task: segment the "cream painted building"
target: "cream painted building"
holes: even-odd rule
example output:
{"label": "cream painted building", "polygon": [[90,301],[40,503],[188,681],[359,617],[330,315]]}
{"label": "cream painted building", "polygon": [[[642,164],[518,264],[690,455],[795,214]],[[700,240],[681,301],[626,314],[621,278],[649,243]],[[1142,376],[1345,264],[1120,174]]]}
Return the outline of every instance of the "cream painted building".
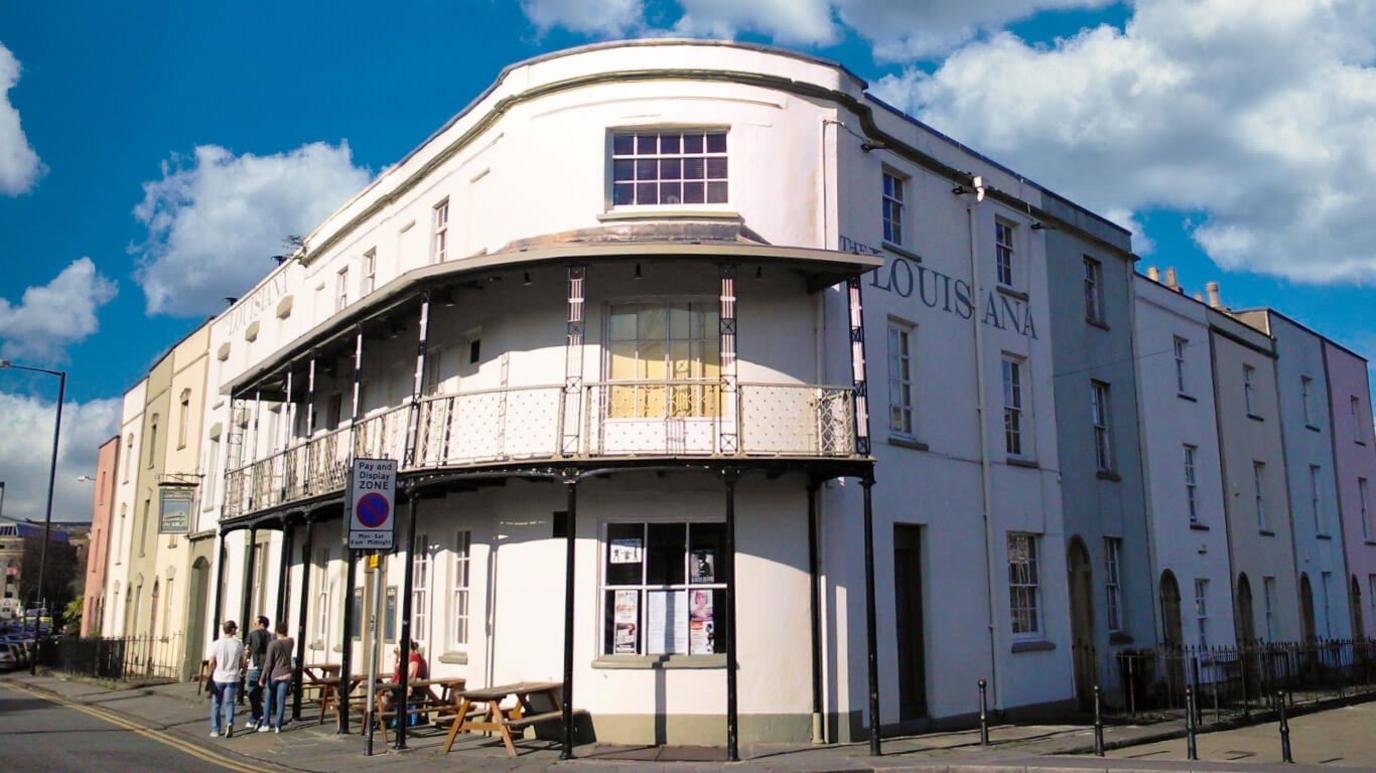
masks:
{"label": "cream painted building", "polygon": [[[386,564],[382,628],[388,641],[412,632],[438,675],[462,676],[472,686],[527,680],[563,680],[600,741],[733,744],[735,740],[849,740],[867,735],[876,707],[884,727],[910,729],[967,718],[977,710],[977,680],[988,680],[992,707],[1014,713],[1063,708],[1074,700],[1047,286],[1048,225],[1117,260],[1130,260],[1126,233],[1042,189],[866,95],[864,83],[837,64],[746,44],[662,40],[593,45],[509,66],[488,91],[309,234],[302,249],[211,323],[201,529],[221,532],[215,600],[206,624],[260,614],[288,619],[307,663],[340,662],[360,672],[364,573],[343,554],[343,481],[351,458],[395,458],[401,467],[397,551]],[[415,502],[415,543],[405,534]]]}
{"label": "cream painted building", "polygon": [[106,569],[107,599],[101,629],[104,636],[129,636],[128,623],[132,601],[130,590],[130,554],[134,536],[135,512],[137,484],[137,460],[142,450],[143,431],[143,413],[148,379],[142,379],[123,394],[120,424],[121,441],[114,507],[110,520],[110,537]]}

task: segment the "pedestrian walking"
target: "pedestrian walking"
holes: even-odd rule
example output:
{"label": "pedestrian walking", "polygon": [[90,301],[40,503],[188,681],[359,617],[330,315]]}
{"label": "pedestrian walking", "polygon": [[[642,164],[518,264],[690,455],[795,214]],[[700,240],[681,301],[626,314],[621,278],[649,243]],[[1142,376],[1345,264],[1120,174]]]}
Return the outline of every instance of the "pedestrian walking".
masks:
{"label": "pedestrian walking", "polygon": [[259,727],[259,732],[266,732],[270,726],[274,733],[280,733],[283,725],[288,693],[293,679],[292,653],[294,649],[294,641],[287,635],[288,628],[286,622],[279,622],[276,627],[276,638],[268,645],[261,677],[261,683],[266,689],[267,704],[264,723]]}
{"label": "pedestrian walking", "polygon": [[247,688],[251,715],[246,724],[246,728],[250,730],[266,729],[266,725],[263,707],[263,689],[261,676],[267,648],[272,639],[272,634],[268,631],[269,621],[265,616],[259,616],[256,621],[257,625],[247,636],[245,642],[249,659],[248,669],[245,681]]}
{"label": "pedestrian walking", "polygon": [[[232,737],[234,724],[235,696],[241,668],[244,661],[244,647],[236,637],[237,627],[235,621],[226,621],[222,626],[223,636],[212,645],[211,658],[213,665],[211,688],[212,698],[211,737],[220,737],[223,729],[223,737]],[[222,726],[222,712],[227,715]]]}

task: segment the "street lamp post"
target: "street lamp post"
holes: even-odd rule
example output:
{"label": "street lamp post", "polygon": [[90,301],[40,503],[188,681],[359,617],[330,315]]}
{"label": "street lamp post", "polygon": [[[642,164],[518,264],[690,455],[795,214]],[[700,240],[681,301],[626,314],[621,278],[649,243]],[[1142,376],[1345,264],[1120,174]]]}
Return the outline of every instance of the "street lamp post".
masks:
{"label": "street lamp post", "polygon": [[38,635],[42,614],[46,606],[44,587],[47,548],[50,537],[52,509],[63,403],[65,398],[66,372],[13,364],[10,360],[0,359],[0,369],[15,369],[57,376],[59,381],[50,471],[45,514],[43,538],[40,548],[40,556],[38,578],[38,593],[40,604],[38,618],[35,623],[35,653],[30,663],[30,673],[35,675],[37,662],[40,658],[42,649],[42,637]]}

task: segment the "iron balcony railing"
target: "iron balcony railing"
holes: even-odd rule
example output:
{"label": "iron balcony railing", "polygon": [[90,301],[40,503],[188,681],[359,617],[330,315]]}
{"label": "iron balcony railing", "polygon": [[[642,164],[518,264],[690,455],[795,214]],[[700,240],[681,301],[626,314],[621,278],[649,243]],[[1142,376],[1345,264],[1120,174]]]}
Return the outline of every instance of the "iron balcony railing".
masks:
{"label": "iron balcony railing", "polygon": [[224,516],[232,517],[343,489],[352,458],[396,458],[404,471],[514,462],[617,457],[792,457],[842,458],[856,455],[853,391],[850,387],[742,382],[733,389],[716,380],[587,382],[570,392],[562,385],[504,388],[433,395],[365,417],[354,424],[317,436],[227,472]]}

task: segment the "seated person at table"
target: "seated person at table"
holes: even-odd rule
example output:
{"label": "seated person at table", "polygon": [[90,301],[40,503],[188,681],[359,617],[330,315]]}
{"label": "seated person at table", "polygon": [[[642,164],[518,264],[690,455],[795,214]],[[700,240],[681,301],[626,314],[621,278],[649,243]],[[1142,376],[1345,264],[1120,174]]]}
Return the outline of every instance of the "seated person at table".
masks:
{"label": "seated person at table", "polygon": [[[416,642],[412,641],[410,647],[408,661],[407,678],[408,684],[421,680],[429,679],[428,665]],[[392,678],[392,683],[399,683],[401,679],[400,660],[400,647],[395,645],[393,649],[394,667]],[[395,692],[388,690],[382,696],[384,711],[392,710],[395,699]],[[427,693],[427,687],[411,687],[409,691],[412,701],[416,701],[424,697]],[[421,719],[418,715],[409,719],[411,725],[419,724]]]}

